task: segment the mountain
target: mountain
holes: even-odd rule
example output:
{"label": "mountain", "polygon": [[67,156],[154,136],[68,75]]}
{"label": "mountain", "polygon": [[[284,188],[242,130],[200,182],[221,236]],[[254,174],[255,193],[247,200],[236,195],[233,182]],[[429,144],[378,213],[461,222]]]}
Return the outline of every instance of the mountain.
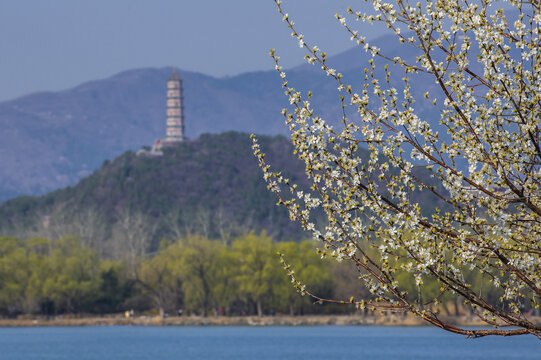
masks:
{"label": "mountain", "polygon": [[[0,201],[20,195],[36,195],[73,184],[96,169],[107,159],[113,158],[128,150],[135,150],[165,135],[165,83],[173,68],[128,70],[106,79],[88,82],[66,91],[37,93],[0,103],[0,124],[3,136],[0,146]],[[183,78],[187,137],[194,138],[203,133],[218,133],[230,130],[271,135],[287,133],[280,112],[288,103],[281,86],[281,80],[276,71],[263,71],[247,73],[232,77],[216,78],[193,72],[178,71]],[[303,91],[312,90],[316,111],[338,125],[340,118],[340,104],[335,82],[326,77],[316,66],[306,64],[287,71],[289,84]],[[359,47],[330,58],[327,63],[344,73],[344,78],[360,86],[360,69],[364,67],[370,57]],[[387,38],[381,38],[374,44],[388,50],[391,56],[398,54],[398,48]],[[415,51],[401,49],[401,55],[410,60],[415,58]]]}

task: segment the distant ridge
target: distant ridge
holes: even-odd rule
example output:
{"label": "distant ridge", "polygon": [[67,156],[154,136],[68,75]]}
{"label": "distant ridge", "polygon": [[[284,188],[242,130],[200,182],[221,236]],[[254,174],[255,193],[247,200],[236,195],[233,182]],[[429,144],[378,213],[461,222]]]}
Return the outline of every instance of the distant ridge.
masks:
{"label": "distant ridge", "polygon": [[[99,167],[103,161],[117,156],[127,150],[136,150],[144,145],[150,145],[165,134],[165,113],[166,81],[173,67],[129,70],[105,79],[90,81],[65,91],[36,93],[0,103],[0,124],[3,136],[0,145],[0,201],[22,195],[37,195],[72,184]],[[178,71],[183,79],[186,128],[187,137],[195,138],[203,133],[218,133],[231,130],[271,135],[288,133],[279,111],[288,104],[281,85],[281,80],[275,70],[244,73],[234,77],[216,78],[199,73]],[[331,81],[315,66],[306,64],[287,71],[290,83],[302,91],[313,90],[316,111],[332,122],[339,123],[340,105],[335,83]],[[370,58],[362,49],[356,48],[329,58],[329,64],[344,72],[345,78],[358,85],[360,70]],[[392,53],[397,51],[386,37],[375,42]],[[413,59],[416,54],[402,51],[402,56]]]}

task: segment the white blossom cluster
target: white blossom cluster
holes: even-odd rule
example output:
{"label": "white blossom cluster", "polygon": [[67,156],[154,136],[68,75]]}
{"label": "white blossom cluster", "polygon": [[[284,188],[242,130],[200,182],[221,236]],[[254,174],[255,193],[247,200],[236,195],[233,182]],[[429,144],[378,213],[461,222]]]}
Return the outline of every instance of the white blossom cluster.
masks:
{"label": "white blossom cluster", "polygon": [[[539,123],[541,119],[541,8],[538,1],[502,1],[426,0],[421,2],[372,0],[373,13],[367,14],[348,8],[345,16],[335,15],[354,41],[372,57],[362,75],[360,90],[353,90],[357,84],[347,84],[340,73],[328,65],[326,54],[317,47],[310,47],[283,10],[280,1],[276,0],[279,10],[300,46],[305,48],[307,63],[317,64],[337,85],[343,108],[354,107],[359,115],[354,117],[341,113],[342,127],[331,126],[314,112],[310,104],[311,94],[302,94],[289,85],[275,52],[271,52],[293,111],[283,110],[296,153],[305,163],[307,176],[313,180],[312,189],[300,189],[279,173],[272,173],[254,137],[254,148],[270,190],[274,191],[291,216],[323,243],[322,255],[351,260],[362,270],[363,278],[374,296],[373,303],[407,310],[442,328],[472,336],[533,334],[541,338],[541,328],[524,315],[520,305],[527,300],[537,305],[541,298],[541,152]],[[421,289],[425,278],[438,279],[443,293],[450,292],[460,295],[486,323],[497,327],[511,325],[518,327],[514,330],[463,330],[445,323],[438,318],[436,308],[412,302],[396,277],[406,271]],[[404,45],[416,47],[420,54],[413,64],[398,57],[389,58],[360,35],[349,22],[384,22]],[[439,119],[422,119],[413,106],[416,101],[410,82],[419,74],[431,75],[438,92],[423,94],[439,111]],[[501,299],[489,301],[467,278],[470,273],[481,273],[488,283],[501,289]],[[412,201],[412,192],[427,192],[446,205],[429,216],[422,215],[422,205]],[[426,183],[413,170],[420,167],[430,171],[437,185]],[[327,216],[327,224],[322,231],[315,226],[314,212],[322,210]],[[403,81],[399,89],[391,79],[391,70],[402,75]],[[369,149],[370,157],[362,156],[361,147]],[[376,73],[381,67],[385,76],[384,81]],[[363,300],[354,302],[364,308]],[[503,5],[513,10],[504,12]]]}

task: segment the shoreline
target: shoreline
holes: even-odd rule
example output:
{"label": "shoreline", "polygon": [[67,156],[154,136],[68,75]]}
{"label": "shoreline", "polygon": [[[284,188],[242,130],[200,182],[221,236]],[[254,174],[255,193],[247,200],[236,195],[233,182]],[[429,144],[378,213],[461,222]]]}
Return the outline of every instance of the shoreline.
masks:
{"label": "shoreline", "polygon": [[[286,315],[268,316],[209,316],[205,317],[199,316],[166,317],[162,318],[158,316],[139,316],[126,318],[122,316],[96,317],[65,317],[59,316],[52,319],[40,318],[16,319],[0,319],[0,327],[44,327],[67,326],[77,327],[82,326],[323,326],[328,325],[349,326],[429,326],[429,324],[419,318],[409,315],[402,315],[393,314],[389,315],[371,316],[351,315],[315,315],[293,316]],[[475,316],[459,316],[447,317],[441,316],[442,320],[454,325],[463,326],[488,326]],[[541,324],[541,316],[529,318],[536,323]]]}

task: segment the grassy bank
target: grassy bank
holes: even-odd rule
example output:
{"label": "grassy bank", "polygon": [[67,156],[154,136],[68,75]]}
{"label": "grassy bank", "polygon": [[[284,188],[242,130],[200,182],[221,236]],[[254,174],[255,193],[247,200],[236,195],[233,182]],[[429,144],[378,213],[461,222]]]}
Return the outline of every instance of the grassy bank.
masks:
{"label": "grassy bank", "polygon": [[[122,316],[96,317],[57,317],[48,319],[44,318],[0,319],[0,327],[61,326],[306,326],[329,325],[368,325],[391,326],[416,326],[427,325],[421,320],[412,316],[391,314],[378,316],[336,315],[301,316],[265,316],[261,317],[253,316],[213,316],[203,317],[199,316],[165,317],[139,316],[127,318]],[[454,324],[465,326],[478,326],[483,324],[477,317],[469,316],[457,316],[444,319]],[[541,324],[541,317],[535,317],[530,320]]]}

